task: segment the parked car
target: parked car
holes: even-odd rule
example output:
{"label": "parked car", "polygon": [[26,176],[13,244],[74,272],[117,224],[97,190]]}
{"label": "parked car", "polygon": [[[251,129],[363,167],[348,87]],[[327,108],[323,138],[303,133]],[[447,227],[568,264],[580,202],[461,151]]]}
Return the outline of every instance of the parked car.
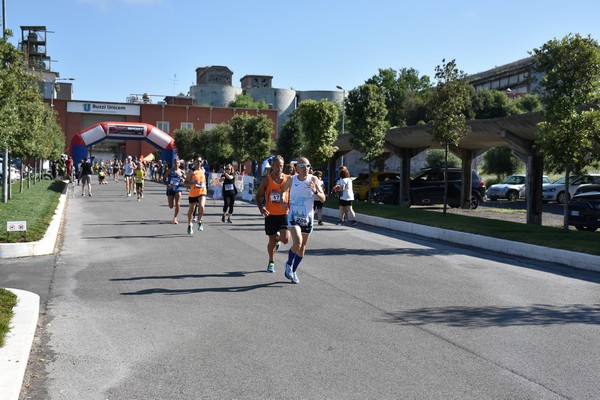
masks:
{"label": "parked car", "polygon": [[[580,176],[572,177],[570,179],[569,187],[567,196],[565,196],[564,189],[564,178],[562,178],[556,182],[556,186],[553,184],[544,186],[542,190],[542,200],[545,202],[552,201],[556,201],[563,204],[565,200],[567,201],[574,196],[578,188],[592,184],[600,184],[600,174],[585,174]],[[558,184],[560,180],[560,184]]]}
{"label": "parked car", "polygon": [[567,220],[567,225],[574,226],[577,230],[596,231],[600,226],[600,191],[591,191],[575,195],[567,204],[568,209]]}
{"label": "parked car", "polygon": [[[508,177],[503,183],[491,185],[486,192],[489,199],[493,201],[500,199],[507,199],[510,201],[515,201],[521,198],[526,198],[526,175],[520,174],[516,174]],[[549,183],[551,182],[547,176],[543,176],[542,184]]]}
{"label": "parked car", "polygon": [[[369,183],[369,173],[360,173],[357,178],[353,179],[353,189],[354,195],[356,200],[366,200],[368,195]],[[396,172],[371,172],[371,183],[370,185],[372,193],[379,183],[393,181],[400,181],[400,174]]]}
{"label": "parked car", "polygon": [[595,192],[600,192],[600,184],[586,184],[588,185],[583,185],[581,186],[575,191],[574,196],[575,196],[582,193]]}
{"label": "parked car", "polygon": [[[564,204],[566,198],[564,188],[565,177],[562,177],[554,182],[550,183],[543,184],[542,191],[542,201],[545,203],[549,202],[554,201],[560,204]],[[573,176],[569,178],[571,183],[579,177],[577,176]]]}
{"label": "parked car", "polygon": [[[13,166],[9,166],[9,173],[10,181],[11,183],[17,181],[21,179],[21,175],[19,170]],[[0,166],[0,182],[3,182],[3,171],[1,163]]]}
{"label": "parked car", "polygon": [[[410,205],[426,205],[443,204],[444,186],[444,168],[429,168],[420,171],[410,182]],[[374,192],[374,199],[378,202],[388,204],[399,204],[400,182],[398,181],[380,183]],[[460,168],[448,168],[448,196],[447,203],[452,207],[459,207],[460,203],[462,182],[461,177],[462,172]],[[471,208],[474,209],[478,207],[485,194],[485,184],[476,171],[472,171],[472,185]]]}

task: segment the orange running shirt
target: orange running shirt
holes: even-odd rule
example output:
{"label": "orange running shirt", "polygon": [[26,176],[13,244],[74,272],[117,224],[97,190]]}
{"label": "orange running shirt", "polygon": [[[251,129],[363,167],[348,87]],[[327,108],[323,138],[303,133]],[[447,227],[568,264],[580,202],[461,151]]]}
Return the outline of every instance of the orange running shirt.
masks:
{"label": "orange running shirt", "polygon": [[191,185],[189,193],[189,197],[196,197],[207,194],[206,182],[204,170],[198,170],[194,172],[191,181]]}
{"label": "orange running shirt", "polygon": [[290,191],[282,192],[283,187],[288,177],[288,176],[284,174],[281,183],[277,184],[272,178],[270,174],[267,176],[268,182],[265,194],[266,203],[265,207],[270,215],[284,215],[288,214],[287,206],[284,210],[281,203],[287,201],[287,197]]}

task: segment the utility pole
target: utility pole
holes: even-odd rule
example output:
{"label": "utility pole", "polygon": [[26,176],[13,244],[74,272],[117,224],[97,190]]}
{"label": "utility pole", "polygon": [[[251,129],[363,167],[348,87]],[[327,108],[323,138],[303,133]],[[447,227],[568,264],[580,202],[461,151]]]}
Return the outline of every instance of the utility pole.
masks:
{"label": "utility pole", "polygon": [[[8,193],[10,178],[10,172],[8,154],[8,143],[4,143],[3,156],[2,174],[3,178],[2,191],[2,202],[7,204],[8,200]],[[2,23],[3,41],[6,42],[6,7],[5,0],[2,0]]]}

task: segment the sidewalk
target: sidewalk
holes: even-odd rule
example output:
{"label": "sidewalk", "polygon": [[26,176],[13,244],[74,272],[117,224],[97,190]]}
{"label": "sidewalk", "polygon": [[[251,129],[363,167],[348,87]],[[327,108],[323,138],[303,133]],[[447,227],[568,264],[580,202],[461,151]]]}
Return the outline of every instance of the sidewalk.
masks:
{"label": "sidewalk", "polygon": [[[600,272],[600,256],[596,256],[526,244],[505,240],[446,230],[400,221],[388,220],[383,218],[357,214],[357,220],[360,225],[368,225],[459,244],[541,261],[549,261],[576,268]],[[18,296],[18,304],[14,311],[14,316],[5,346],[0,351],[0,391],[3,400],[17,400],[19,395],[29,356],[39,314],[40,295],[22,290],[10,289]],[[64,191],[62,195],[54,217],[44,238],[40,242],[17,244],[0,244],[0,258],[28,257],[54,253],[65,207],[68,191]],[[323,209],[323,215],[337,219],[338,211],[333,209]]]}

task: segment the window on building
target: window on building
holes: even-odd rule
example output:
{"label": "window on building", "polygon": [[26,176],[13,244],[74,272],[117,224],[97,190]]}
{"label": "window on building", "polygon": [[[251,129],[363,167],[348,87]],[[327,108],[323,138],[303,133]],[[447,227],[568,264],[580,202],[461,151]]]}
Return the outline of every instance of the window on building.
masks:
{"label": "window on building", "polygon": [[156,126],[161,130],[166,133],[169,133],[169,122],[167,121],[158,121]]}
{"label": "window on building", "polygon": [[181,122],[180,127],[182,129],[188,129],[193,130],[193,123],[191,122]]}

